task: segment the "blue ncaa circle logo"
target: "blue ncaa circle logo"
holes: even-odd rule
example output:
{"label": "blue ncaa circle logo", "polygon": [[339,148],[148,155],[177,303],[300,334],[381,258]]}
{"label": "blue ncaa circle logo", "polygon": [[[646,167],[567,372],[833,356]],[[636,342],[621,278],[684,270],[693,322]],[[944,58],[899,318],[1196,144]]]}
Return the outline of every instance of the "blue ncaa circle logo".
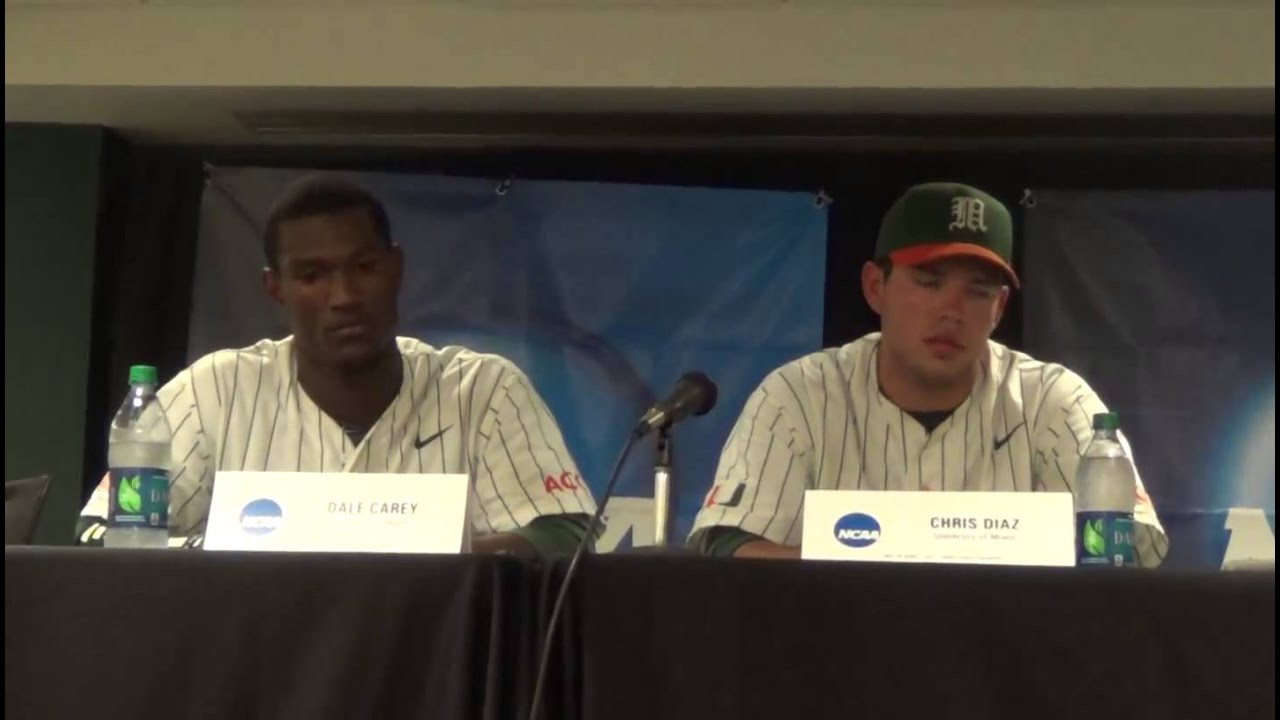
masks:
{"label": "blue ncaa circle logo", "polygon": [[240,526],[244,532],[254,535],[266,535],[276,530],[282,522],[283,514],[280,505],[273,500],[265,498],[261,498],[249,502],[243,509],[240,515]]}
{"label": "blue ncaa circle logo", "polygon": [[850,547],[860,548],[872,545],[880,539],[881,527],[878,521],[870,515],[863,513],[851,513],[843,516],[834,524],[833,533],[838,542]]}

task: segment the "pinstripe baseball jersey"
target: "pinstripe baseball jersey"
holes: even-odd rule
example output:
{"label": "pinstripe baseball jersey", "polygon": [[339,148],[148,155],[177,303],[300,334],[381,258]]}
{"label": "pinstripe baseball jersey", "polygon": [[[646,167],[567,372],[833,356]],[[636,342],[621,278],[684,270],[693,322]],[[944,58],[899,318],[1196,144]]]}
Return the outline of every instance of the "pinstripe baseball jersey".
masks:
{"label": "pinstripe baseball jersey", "polygon": [[[969,397],[931,432],[881,394],[876,366],[880,334],[874,333],[842,347],[821,351],[793,361],[770,374],[750,397],[722,452],[715,480],[696,519],[691,540],[710,527],[733,526],[777,543],[795,545],[801,541],[803,492],[812,489],[958,491],[1071,491],[1079,458],[1092,435],[1092,416],[1107,409],[1082,377],[1059,365],[1041,362],[990,340],[981,375]],[[1164,558],[1168,543],[1140,477],[1135,505],[1135,555],[1140,564],[1156,565]]]}
{"label": "pinstripe baseball jersey", "polygon": [[[171,534],[184,535],[203,530],[217,470],[338,472],[469,473],[475,502],[473,525],[479,535],[516,530],[542,515],[592,513],[595,505],[552,415],[523,372],[507,359],[454,347],[437,349],[412,338],[396,338],[404,369],[399,393],[363,438],[352,438],[347,430],[321,410],[298,383],[292,339],[264,340],[244,349],[217,351],[198,360],[159,390],[158,397],[173,430],[170,505]],[[103,510],[86,508],[83,514],[106,515]]]}

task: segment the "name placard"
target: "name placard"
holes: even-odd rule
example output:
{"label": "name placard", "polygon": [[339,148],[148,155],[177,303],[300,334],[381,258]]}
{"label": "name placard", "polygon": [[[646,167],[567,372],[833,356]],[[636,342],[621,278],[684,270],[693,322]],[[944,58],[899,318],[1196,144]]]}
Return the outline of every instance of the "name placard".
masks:
{"label": "name placard", "polygon": [[215,479],[204,543],[205,550],[423,553],[457,553],[470,551],[470,489],[468,476],[456,474],[406,474],[218,472]]}
{"label": "name placard", "polygon": [[805,559],[898,562],[1046,566],[1070,566],[1075,565],[1073,497],[1068,493],[849,491],[809,491],[805,494],[801,556]]}

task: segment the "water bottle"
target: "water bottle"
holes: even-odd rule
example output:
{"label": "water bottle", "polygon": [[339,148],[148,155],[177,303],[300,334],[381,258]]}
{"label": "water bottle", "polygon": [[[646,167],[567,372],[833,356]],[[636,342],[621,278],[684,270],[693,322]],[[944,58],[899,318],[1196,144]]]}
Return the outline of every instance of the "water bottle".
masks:
{"label": "water bottle", "polygon": [[109,478],[109,503],[104,546],[115,548],[166,548],[168,543],[168,492],[171,461],[171,428],[156,396],[157,380],[156,368],[148,366],[133,366],[130,371],[130,390],[110,426],[108,456]]}
{"label": "water bottle", "polygon": [[1136,474],[1133,463],[1119,437],[1119,417],[1114,413],[1098,413],[1093,418],[1094,434],[1079,462],[1075,482],[1076,526],[1076,545],[1078,566],[1124,567],[1134,565],[1133,530],[1136,490]]}

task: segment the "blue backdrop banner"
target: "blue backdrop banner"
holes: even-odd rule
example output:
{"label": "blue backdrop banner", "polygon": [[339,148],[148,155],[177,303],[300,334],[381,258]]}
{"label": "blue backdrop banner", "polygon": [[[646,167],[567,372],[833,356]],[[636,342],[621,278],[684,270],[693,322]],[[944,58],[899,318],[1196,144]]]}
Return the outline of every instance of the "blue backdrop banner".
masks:
{"label": "blue backdrop banner", "polygon": [[1025,215],[1026,340],[1031,353],[1078,370],[1119,415],[1134,448],[1137,464],[1170,536],[1169,567],[1212,567],[1274,563],[1275,475],[1275,215],[1273,191],[1199,192],[1040,192]]}
{"label": "blue backdrop banner", "polygon": [[[702,369],[719,384],[720,402],[708,416],[678,426],[672,436],[678,507],[675,537],[684,538],[711,480],[722,444],[750,392],[770,369],[821,346],[827,212],[803,193],[518,180],[508,185],[489,180],[434,176],[358,173],[351,176],[383,199],[407,261],[401,301],[401,332],[438,346],[456,344],[509,357],[530,376],[558,419],[569,446],[597,498],[632,423],[688,369]],[[271,202],[298,171],[248,168],[214,168],[203,201],[189,350],[191,356],[287,333],[279,313],[262,295],[258,282],[262,258],[258,237]],[[651,442],[637,449],[620,482],[601,549],[647,543],[652,537],[653,448]]]}

